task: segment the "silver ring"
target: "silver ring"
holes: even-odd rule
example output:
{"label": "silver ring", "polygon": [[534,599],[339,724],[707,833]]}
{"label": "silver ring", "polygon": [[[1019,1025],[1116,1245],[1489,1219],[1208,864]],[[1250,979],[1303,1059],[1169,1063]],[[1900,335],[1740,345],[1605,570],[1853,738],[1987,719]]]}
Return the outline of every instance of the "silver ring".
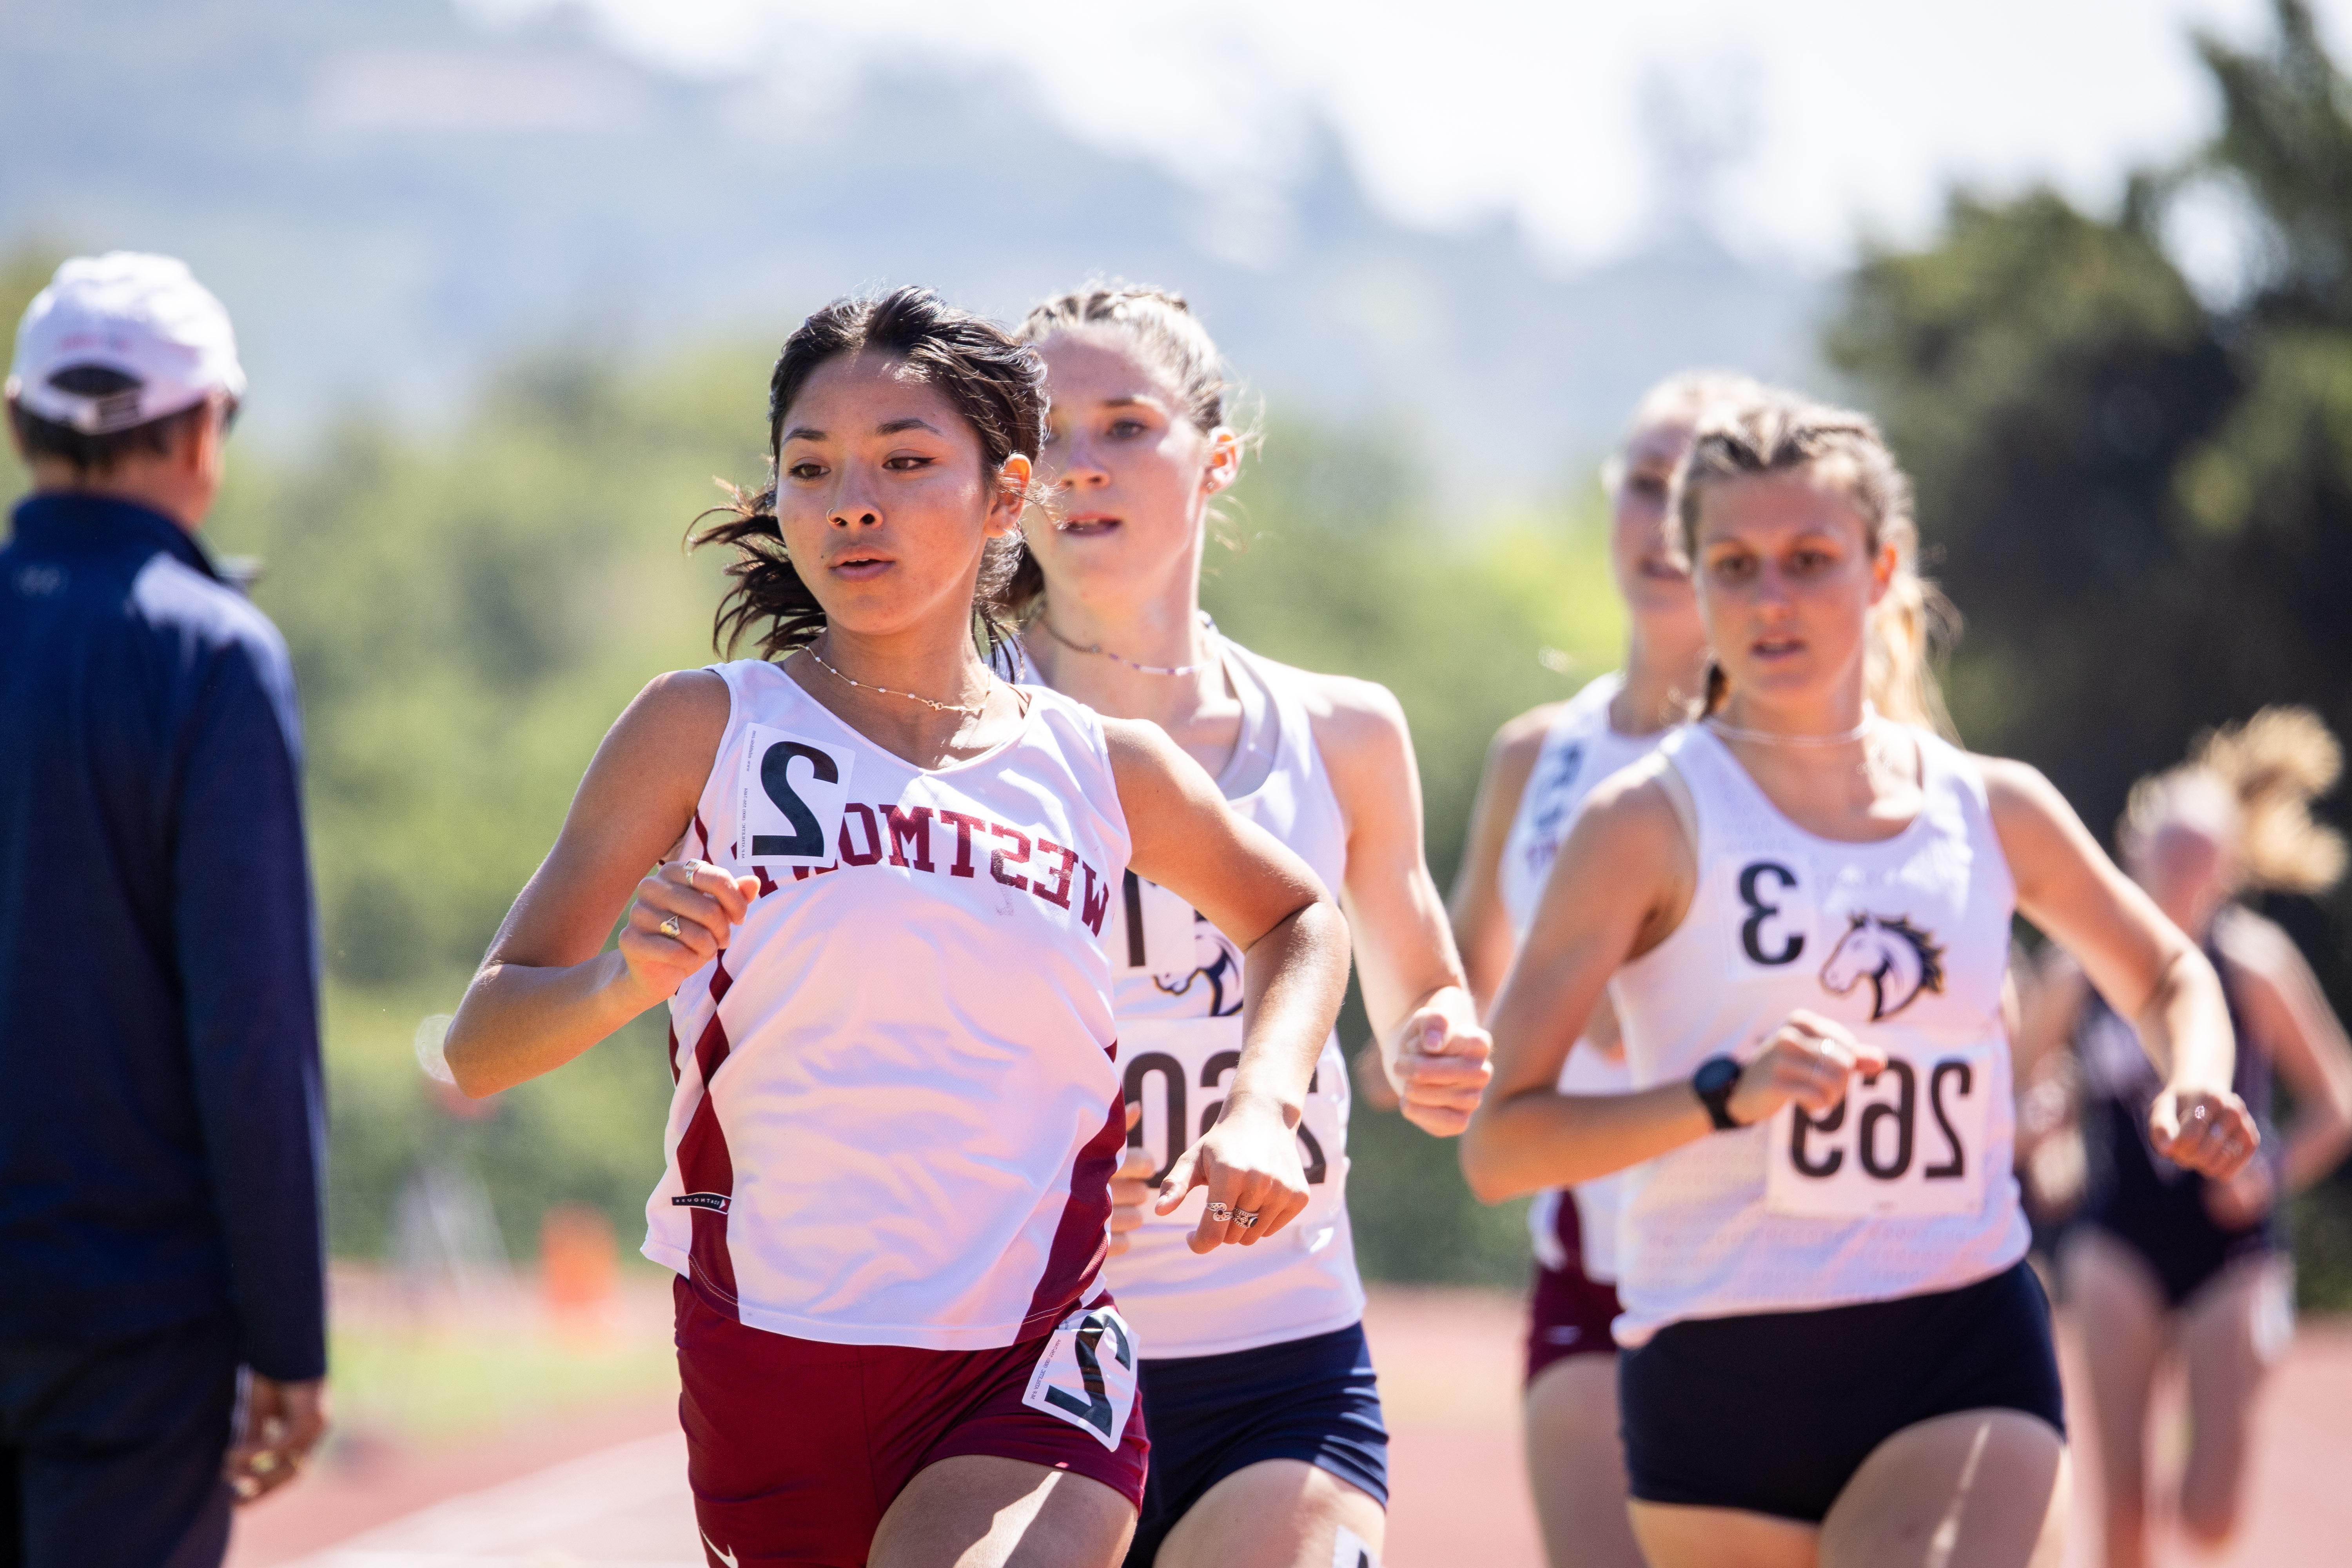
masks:
{"label": "silver ring", "polygon": [[1245,1229],[1254,1226],[1261,1217],[1257,1212],[1238,1211],[1234,1214],[1233,1220],[1234,1224]]}
{"label": "silver ring", "polygon": [[657,928],[663,934],[677,940],[680,935],[682,930],[678,918],[674,913],[664,920]]}
{"label": "silver ring", "polygon": [[1221,1202],[1211,1201],[1206,1206],[1206,1217],[1213,1222],[1223,1223],[1232,1216],[1233,1212],[1229,1205]]}
{"label": "silver ring", "polygon": [[2206,1105],[2200,1104],[2192,1108],[2191,1114],[2192,1120],[2202,1121],[2207,1119],[2209,1109]]}

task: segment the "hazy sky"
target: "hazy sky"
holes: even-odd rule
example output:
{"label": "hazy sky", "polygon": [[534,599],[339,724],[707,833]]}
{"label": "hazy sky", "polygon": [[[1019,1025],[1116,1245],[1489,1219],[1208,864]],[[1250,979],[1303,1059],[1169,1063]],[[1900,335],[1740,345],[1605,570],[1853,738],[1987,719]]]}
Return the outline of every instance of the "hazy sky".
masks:
{"label": "hazy sky", "polygon": [[[2124,168],[2186,148],[2211,124],[2215,103],[2187,39],[2193,24],[2244,43],[2265,34],[2269,0],[895,0],[886,7],[855,0],[583,0],[634,49],[698,70],[760,70],[801,113],[819,117],[850,66],[943,56],[1035,94],[1047,113],[1094,142],[1147,155],[1201,183],[1261,186],[1296,164],[1303,126],[1318,115],[1335,126],[1377,201],[1403,219],[1439,225],[1507,211],[1554,257],[1579,261],[1622,252],[1657,211],[1643,126],[1661,95],[1686,105],[1682,122],[1723,148],[1722,176],[1704,205],[1733,245],[1822,266],[1839,263],[1863,231],[1901,238],[1923,235],[1956,176],[2000,190],[2046,177],[2088,203],[2111,201]],[[2352,0],[2319,0],[2330,40],[2352,40]],[[557,0],[460,0],[483,12],[545,10]],[[2209,236],[2207,266],[2226,270],[2226,247]]]}

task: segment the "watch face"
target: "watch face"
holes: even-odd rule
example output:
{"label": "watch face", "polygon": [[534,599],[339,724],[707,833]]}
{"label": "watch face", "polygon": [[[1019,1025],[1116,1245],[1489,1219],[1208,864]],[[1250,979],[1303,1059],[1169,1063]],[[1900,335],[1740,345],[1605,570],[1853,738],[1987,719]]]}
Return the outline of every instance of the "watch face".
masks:
{"label": "watch face", "polygon": [[1736,1061],[1724,1058],[1717,1058],[1704,1063],[1696,1076],[1696,1086],[1700,1094],[1711,1096],[1725,1092],[1737,1082],[1740,1069]]}

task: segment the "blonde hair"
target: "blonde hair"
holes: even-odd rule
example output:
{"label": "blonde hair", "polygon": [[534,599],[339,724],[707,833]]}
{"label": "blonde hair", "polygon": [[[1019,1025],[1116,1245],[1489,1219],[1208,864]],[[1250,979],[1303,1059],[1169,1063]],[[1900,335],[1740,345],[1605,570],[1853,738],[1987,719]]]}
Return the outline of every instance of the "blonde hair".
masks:
{"label": "blonde hair", "polygon": [[[2342,747],[2314,710],[2300,706],[2272,706],[2242,722],[2201,733],[2183,763],[2135,783],[2117,831],[2125,847],[2145,842],[2169,821],[2196,821],[2232,842],[2242,887],[2308,894],[2323,893],[2342,879],[2347,863],[2344,834],[2313,819],[2309,803],[2331,790],[2342,775]],[[2218,795],[2223,803],[2221,812],[2198,810]],[[2234,819],[2219,823],[2198,819],[2215,816]]]}
{"label": "blonde hair", "polygon": [[[1707,488],[1735,479],[1815,469],[1838,478],[1863,521],[1867,548],[1874,553],[1890,544],[1897,556],[1893,579],[1869,617],[1864,684],[1871,702],[1886,717],[1958,740],[1935,671],[1958,633],[1961,618],[1947,596],[1917,570],[1919,542],[1912,483],[1869,416],[1774,389],[1761,388],[1731,403],[1716,405],[1706,415],[1675,475],[1669,504],[1681,552],[1693,558],[1701,500]],[[1728,686],[1719,665],[1710,668],[1704,711],[1714,711]]]}

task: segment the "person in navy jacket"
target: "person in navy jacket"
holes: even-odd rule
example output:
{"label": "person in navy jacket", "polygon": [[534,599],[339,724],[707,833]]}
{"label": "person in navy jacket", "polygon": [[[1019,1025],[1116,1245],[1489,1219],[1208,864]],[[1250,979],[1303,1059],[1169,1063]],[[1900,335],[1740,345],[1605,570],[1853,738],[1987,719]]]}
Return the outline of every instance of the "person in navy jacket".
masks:
{"label": "person in navy jacket", "polygon": [[226,311],[176,259],[121,253],[68,261],[25,314],[5,392],[10,433],[34,479],[0,554],[0,1567],[219,1563],[234,1505],[290,1479],[324,1430],[323,1131],[313,917],[300,814],[300,745],[290,668],[278,632],[222,574],[194,534],[218,490],[226,434],[245,385]]}

